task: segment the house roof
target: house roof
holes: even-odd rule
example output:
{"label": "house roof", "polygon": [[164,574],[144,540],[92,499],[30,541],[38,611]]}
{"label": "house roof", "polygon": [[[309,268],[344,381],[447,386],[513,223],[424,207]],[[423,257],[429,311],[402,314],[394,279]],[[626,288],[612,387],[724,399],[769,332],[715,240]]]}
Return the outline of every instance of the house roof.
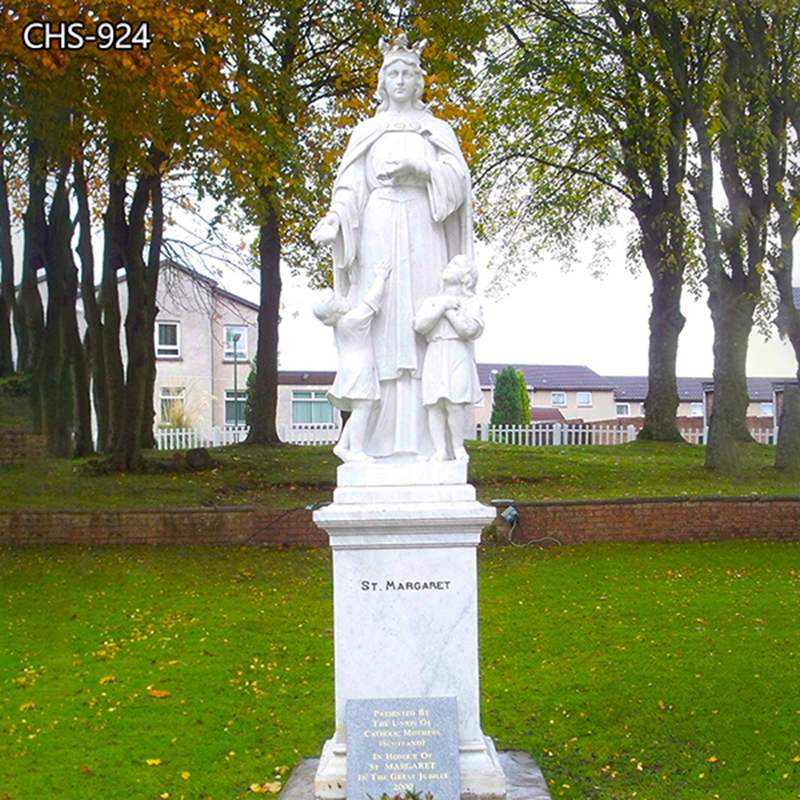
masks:
{"label": "house roof", "polygon": [[[598,389],[614,390],[614,385],[609,379],[598,374],[586,366],[580,365],[537,365],[513,364],[514,368],[523,372],[528,387],[538,389],[568,390],[573,389]],[[481,386],[485,389],[491,388],[493,384],[493,372],[501,372],[509,364],[497,363],[479,363],[477,367]]]}
{"label": "house roof", "polygon": [[245,306],[255,311],[259,311],[259,305],[251,301],[225,289],[219,285],[218,281],[205,275],[190,267],[170,259],[166,259],[161,261],[161,268],[173,269],[183,273],[195,281],[208,287],[211,292],[227,299]]}
{"label": "house roof", "polygon": [[[607,376],[608,380],[612,382],[614,386],[615,396],[618,401],[635,401],[644,402],[647,396],[649,384],[648,376]],[[686,402],[702,401],[703,395],[703,382],[709,382],[709,378],[685,377],[677,378],[679,400]]]}
{"label": "house roof", "polygon": [[555,407],[543,407],[531,406],[531,421],[535,423],[540,422],[565,422],[566,419],[560,409]]}
{"label": "house roof", "polygon": [[[649,379],[645,376],[601,376],[585,366],[563,365],[516,365],[525,375],[528,386],[538,389],[579,390],[606,389],[613,392],[616,400],[622,402],[645,402],[647,395]],[[335,371],[278,371],[278,381],[280,385],[331,386],[335,377]],[[793,378],[747,378],[750,402],[771,402],[773,398],[773,384],[789,382]],[[677,377],[679,399],[684,402],[703,402],[703,384],[713,385],[712,379],[696,377]],[[482,388],[491,389],[493,370],[501,371],[506,365],[478,363],[477,367]],[[531,411],[536,421],[560,420],[564,418],[558,408],[533,406]]]}
{"label": "house roof", "polygon": [[[609,376],[608,379],[614,383],[615,396],[618,401],[631,401],[644,402],[647,396],[649,383],[647,376]],[[686,402],[703,402],[703,384],[713,385],[713,380],[709,378],[684,378],[677,378],[679,400]],[[772,384],[781,378],[748,378],[747,383],[750,402],[771,402],[773,395]]]}

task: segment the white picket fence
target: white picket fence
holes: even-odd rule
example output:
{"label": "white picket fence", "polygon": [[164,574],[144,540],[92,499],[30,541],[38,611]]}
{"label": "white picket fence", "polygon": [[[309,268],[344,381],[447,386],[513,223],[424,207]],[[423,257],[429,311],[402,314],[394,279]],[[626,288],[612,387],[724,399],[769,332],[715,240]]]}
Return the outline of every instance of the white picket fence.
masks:
{"label": "white picket fence", "polygon": [[[529,446],[600,445],[616,445],[635,441],[638,429],[632,425],[623,426],[577,423],[536,423],[528,426],[492,425],[477,423],[474,438],[480,441]],[[778,430],[771,428],[750,430],[754,438],[760,444],[774,444],[777,440]],[[707,437],[707,431],[696,429],[680,429],[681,435],[689,444],[704,444]]]}
{"label": "white picket fence", "polygon": [[315,445],[334,444],[339,441],[340,429],[338,423],[298,423],[290,426],[284,425],[279,426],[278,434],[282,441],[293,444],[304,445]]}
{"label": "white picket fence", "polygon": [[249,430],[246,426],[214,426],[206,429],[165,427],[157,429],[155,436],[157,450],[177,450],[201,447],[215,447],[233,444],[244,441]]}
{"label": "white picket fence", "polygon": [[[157,450],[178,450],[202,447],[216,447],[234,444],[245,440],[250,429],[246,426],[214,426],[206,429],[160,427],[155,434]],[[337,424],[325,423],[310,423],[288,426],[280,426],[278,431],[280,439],[287,443],[302,445],[314,445],[333,444],[338,441],[340,430]]]}
{"label": "white picket fence", "polygon": [[476,427],[475,438],[479,440],[507,444],[534,446],[556,445],[554,446],[593,444],[613,445],[626,443],[636,439],[636,426],[592,425],[573,423],[537,423],[526,426],[498,425],[493,426],[479,423]]}
{"label": "white picket fence", "polygon": [[[495,426],[478,423],[475,429],[474,439],[505,444],[528,446],[613,445],[635,441],[638,431],[635,426],[596,425],[580,423],[539,423],[526,426],[499,425]],[[245,426],[215,426],[209,429],[181,428],[159,428],[156,433],[156,445],[159,450],[175,450],[202,447],[215,447],[234,444],[245,440],[249,429]],[[325,445],[334,444],[339,440],[340,429],[337,423],[307,423],[279,427],[279,436],[283,442],[300,445]],[[756,441],[762,444],[775,444],[779,430],[771,428],[750,430]],[[681,434],[686,441],[692,444],[704,444],[708,432],[701,429],[682,429]]]}

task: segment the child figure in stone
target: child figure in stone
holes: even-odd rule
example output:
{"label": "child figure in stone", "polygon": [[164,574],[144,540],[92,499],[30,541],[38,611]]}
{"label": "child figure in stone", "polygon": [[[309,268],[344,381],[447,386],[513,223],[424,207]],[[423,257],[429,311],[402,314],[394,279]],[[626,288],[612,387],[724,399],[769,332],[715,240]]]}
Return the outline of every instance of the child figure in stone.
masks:
{"label": "child figure in stone", "polygon": [[334,448],[334,453],[344,461],[373,461],[364,451],[364,446],[369,418],[375,405],[380,399],[380,389],[370,329],[374,317],[379,310],[386,281],[390,268],[388,264],[382,263],[375,267],[373,283],[361,300],[352,309],[344,296],[332,293],[324,300],[314,305],[313,312],[320,321],[333,328],[338,355],[338,369],[336,377],[327,395],[332,404],[341,410],[350,412],[350,417],[343,430],[339,442]]}
{"label": "child figure in stone", "polygon": [[442,293],[424,299],[414,319],[414,329],[427,338],[428,343],[422,369],[422,401],[427,412],[429,428],[434,447],[431,461],[467,460],[467,454],[463,444],[468,408],[483,400],[475,362],[473,340],[480,336],[484,327],[482,310],[475,293],[477,271],[474,263],[463,254],[452,258],[442,272]]}

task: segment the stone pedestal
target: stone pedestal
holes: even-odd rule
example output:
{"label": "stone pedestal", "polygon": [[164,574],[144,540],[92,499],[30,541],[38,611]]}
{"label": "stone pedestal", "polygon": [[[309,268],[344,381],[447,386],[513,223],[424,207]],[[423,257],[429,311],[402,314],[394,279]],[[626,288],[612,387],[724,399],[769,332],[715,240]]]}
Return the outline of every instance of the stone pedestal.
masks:
{"label": "stone pedestal", "polygon": [[449,696],[457,698],[459,721],[459,756],[462,797],[505,797],[507,784],[491,740],[484,736],[480,726],[479,697],[476,556],[482,528],[494,519],[495,511],[476,502],[474,488],[466,483],[466,463],[453,461],[440,463],[351,463],[340,466],[333,504],[316,511],[313,520],[328,533],[333,554],[336,732],[324,746],[314,783],[315,796],[328,800],[345,798],[346,753],[345,706],[348,699]]}

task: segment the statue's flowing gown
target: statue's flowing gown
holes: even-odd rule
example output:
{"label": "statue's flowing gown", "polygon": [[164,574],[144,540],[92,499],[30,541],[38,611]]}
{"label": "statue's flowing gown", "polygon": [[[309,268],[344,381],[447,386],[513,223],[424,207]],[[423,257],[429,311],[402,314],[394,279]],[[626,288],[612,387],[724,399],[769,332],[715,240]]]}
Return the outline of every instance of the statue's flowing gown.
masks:
{"label": "statue's flowing gown", "polygon": [[[391,269],[380,310],[372,322],[371,335],[382,396],[372,421],[365,451],[374,456],[405,455],[428,455],[432,450],[421,393],[421,374],[426,342],[413,328],[413,317],[424,299],[439,292],[441,271],[453,255],[471,253],[472,239],[470,182],[468,171],[449,125],[425,112],[412,112],[400,116],[378,115],[355,129],[335,186],[332,210],[339,215],[341,232],[335,250],[335,267],[346,270],[349,280],[348,300],[356,305],[372,283],[376,263],[389,262]],[[379,179],[388,162],[406,157],[428,165],[429,176],[417,175],[393,179]]]}

